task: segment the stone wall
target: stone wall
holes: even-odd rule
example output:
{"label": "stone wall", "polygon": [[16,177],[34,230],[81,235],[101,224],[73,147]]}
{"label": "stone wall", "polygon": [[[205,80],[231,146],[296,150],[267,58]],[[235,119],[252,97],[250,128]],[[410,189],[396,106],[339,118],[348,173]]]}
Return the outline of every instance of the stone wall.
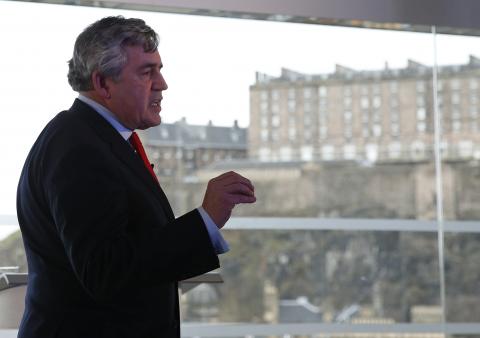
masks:
{"label": "stone wall", "polygon": [[[257,200],[256,204],[240,206],[234,209],[234,216],[307,217],[383,218],[420,219],[434,220],[436,216],[436,192],[435,169],[432,163],[400,163],[365,165],[353,162],[335,162],[331,163],[311,163],[285,168],[280,165],[276,168],[256,166],[240,168],[230,168],[224,165],[222,169],[205,169],[198,172],[196,178],[187,182],[163,181],[162,184],[177,214],[187,211],[201,204],[208,179],[228,170],[234,170],[251,179],[255,184]],[[443,180],[444,219],[479,219],[480,209],[475,207],[480,204],[480,165],[464,162],[453,162],[442,164]]]}

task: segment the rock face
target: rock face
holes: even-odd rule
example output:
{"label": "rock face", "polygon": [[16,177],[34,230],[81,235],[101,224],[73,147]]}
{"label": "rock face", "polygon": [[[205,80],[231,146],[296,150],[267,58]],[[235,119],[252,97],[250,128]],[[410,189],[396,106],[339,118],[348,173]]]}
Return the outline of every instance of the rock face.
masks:
{"label": "rock face", "polygon": [[[198,206],[201,202],[208,179],[228,170],[234,170],[246,176],[254,182],[256,188],[257,202],[252,205],[244,205],[234,209],[234,216],[311,217],[372,218],[414,219],[431,220],[436,219],[436,192],[435,169],[432,163],[423,162],[409,163],[387,163],[371,165],[348,161],[343,162],[317,163],[281,163],[225,162],[214,167],[198,171],[195,177],[183,182],[173,181],[163,181],[162,185],[177,214],[187,211]],[[467,162],[447,162],[442,165],[443,195],[443,211],[445,220],[472,220],[480,218],[480,166]]]}

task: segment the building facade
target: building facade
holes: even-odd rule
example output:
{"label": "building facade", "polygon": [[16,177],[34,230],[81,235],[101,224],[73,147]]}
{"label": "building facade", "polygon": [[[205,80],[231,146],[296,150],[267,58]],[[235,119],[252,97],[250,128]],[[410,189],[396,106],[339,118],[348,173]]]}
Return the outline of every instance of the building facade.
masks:
{"label": "building facade", "polygon": [[[250,88],[250,122],[248,148],[250,158],[262,161],[279,161],[354,160],[375,162],[380,161],[405,161],[428,160],[434,157],[434,98],[432,84],[433,73],[431,67],[409,60],[406,68],[392,69],[386,64],[384,70],[360,71],[337,65],[334,73],[315,75],[304,74],[283,68],[280,77],[274,77],[261,73],[256,73],[256,82]],[[470,62],[460,65],[442,66],[438,68],[438,79],[437,98],[442,141],[441,145],[442,157],[449,159],[480,159],[479,113],[480,103],[480,59],[470,55]]]}
{"label": "building facade", "polygon": [[165,178],[175,178],[182,179],[189,176],[198,169],[220,160],[240,159],[245,158],[247,153],[246,136],[247,132],[245,128],[240,128],[235,120],[233,127],[226,127],[214,126],[211,122],[205,126],[187,124],[185,117],[173,124],[163,123],[157,127],[146,130],[141,133],[141,137],[150,161],[154,164],[154,170],[157,176]]}

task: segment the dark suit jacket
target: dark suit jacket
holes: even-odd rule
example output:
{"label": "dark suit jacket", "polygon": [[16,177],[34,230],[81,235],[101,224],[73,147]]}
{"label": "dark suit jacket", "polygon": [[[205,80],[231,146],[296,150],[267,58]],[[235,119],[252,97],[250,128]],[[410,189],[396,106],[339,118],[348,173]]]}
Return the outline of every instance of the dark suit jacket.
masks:
{"label": "dark suit jacket", "polygon": [[64,337],[68,338],[123,337],[179,337],[179,317],[177,281],[207,272],[220,266],[201,216],[196,209],[175,219],[166,197],[127,142],[105,119],[83,102],[76,100],[70,110],[59,113],[43,130],[29,153],[20,178],[17,199],[17,211],[26,251],[29,273],[25,312],[20,326],[19,337]]}

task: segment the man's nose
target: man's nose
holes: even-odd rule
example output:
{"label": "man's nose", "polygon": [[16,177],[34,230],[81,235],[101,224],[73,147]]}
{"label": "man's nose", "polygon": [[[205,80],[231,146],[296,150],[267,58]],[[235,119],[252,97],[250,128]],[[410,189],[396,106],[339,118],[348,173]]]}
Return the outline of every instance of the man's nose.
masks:
{"label": "man's nose", "polygon": [[165,80],[165,79],[161,73],[158,73],[153,83],[153,90],[163,90],[161,91],[168,89],[168,86]]}

